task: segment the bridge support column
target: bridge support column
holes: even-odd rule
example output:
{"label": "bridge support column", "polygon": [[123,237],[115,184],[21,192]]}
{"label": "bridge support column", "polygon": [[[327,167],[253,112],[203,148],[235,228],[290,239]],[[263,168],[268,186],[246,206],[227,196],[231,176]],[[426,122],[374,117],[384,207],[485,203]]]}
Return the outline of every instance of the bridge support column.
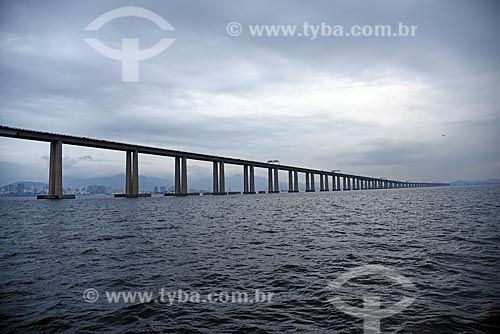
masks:
{"label": "bridge support column", "polygon": [[181,162],[182,169],[181,180],[181,190],[183,195],[187,195],[188,193],[187,174],[187,159],[186,157],[182,157]]}
{"label": "bridge support column", "polygon": [[115,197],[150,197],[152,194],[140,194],[139,189],[139,182],[138,159],[138,151],[126,151],[126,162],[125,185],[125,194],[115,194]]}
{"label": "bridge support column", "polygon": [[270,168],[268,168],[268,193],[272,193],[273,191],[273,170]]}
{"label": "bridge support column", "polygon": [[180,157],[175,157],[174,174],[174,181],[175,195],[180,195],[181,193],[181,166]]}
{"label": "bridge support column", "polygon": [[187,161],[186,157],[175,157],[175,167],[174,165],[175,170],[174,177],[175,191],[175,195],[180,196],[187,195],[188,191],[187,178]]}
{"label": "bridge support column", "polygon": [[311,192],[315,192],[315,175],[314,173],[310,173],[311,179]]}
{"label": "bridge support column", "polygon": [[255,188],[255,180],[254,167],[252,164],[250,167],[249,165],[250,171],[250,193],[254,194],[256,193]]}
{"label": "bridge support column", "polygon": [[319,174],[320,180],[320,191],[324,191],[324,179],[323,174]]}
{"label": "bridge support column", "polygon": [[293,174],[292,170],[289,170],[288,173],[288,193],[293,192]]}
{"label": "bridge support column", "polygon": [[328,175],[324,175],[325,179],[325,186],[324,190],[327,191],[329,191],[329,177]]}
{"label": "bridge support column", "polygon": [[278,193],[280,192],[279,185],[279,173],[278,168],[275,168],[274,171],[274,186],[273,191],[274,193]]}
{"label": "bridge support column", "polygon": [[306,192],[310,192],[311,191],[310,184],[310,177],[309,173],[306,172],[305,174],[306,188]]}
{"label": "bridge support column", "polygon": [[294,176],[294,189],[293,187],[294,192],[299,192],[298,181],[298,172],[296,171],[293,172]]}
{"label": "bridge support column", "polygon": [[62,141],[55,141],[50,143],[49,173],[49,184],[48,195],[41,195],[36,197],[39,199],[55,199],[70,198],[74,198],[74,196],[63,196],[62,179]]}
{"label": "bridge support column", "polygon": [[138,173],[138,151],[133,151],[133,155],[132,172],[132,195],[136,197],[139,193],[139,180]]}
{"label": "bridge support column", "polygon": [[221,161],[219,163],[219,193],[222,194],[226,194],[225,187],[225,172],[224,163],[225,162]]}
{"label": "bridge support column", "polygon": [[218,177],[219,172],[218,167],[218,162],[214,161],[213,164],[213,184],[212,188],[213,194],[218,194],[219,192],[219,181]]}
{"label": "bridge support column", "polygon": [[132,152],[130,151],[126,151],[126,177],[125,194],[128,196],[132,195],[133,191],[132,190]]}
{"label": "bridge support column", "polygon": [[243,192],[244,194],[248,194],[249,192],[248,175],[248,167],[249,166],[245,165],[243,167]]}

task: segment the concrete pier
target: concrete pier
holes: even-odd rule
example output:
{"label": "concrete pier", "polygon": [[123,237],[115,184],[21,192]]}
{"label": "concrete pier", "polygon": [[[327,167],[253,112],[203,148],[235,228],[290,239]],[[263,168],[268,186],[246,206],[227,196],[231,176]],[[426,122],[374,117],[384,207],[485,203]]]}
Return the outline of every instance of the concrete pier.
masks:
{"label": "concrete pier", "polygon": [[219,194],[226,194],[225,185],[225,170],[224,163],[225,162],[221,161],[219,163]]}
{"label": "concrete pier", "polygon": [[274,171],[274,184],[273,191],[274,193],[278,193],[280,192],[279,185],[279,172],[278,168],[275,168]]}
{"label": "concrete pier", "polygon": [[248,167],[249,166],[245,165],[243,167],[243,190],[244,194],[247,194],[249,191],[248,174]]}
{"label": "concrete pier", "polygon": [[[243,183],[243,187],[244,189],[243,194],[255,194],[255,186],[254,171],[253,166],[244,165],[243,168],[243,179],[244,177]],[[250,181],[249,178],[249,172],[250,174]]]}
{"label": "concrete pier", "polygon": [[219,192],[219,175],[218,162],[214,161],[213,164],[213,183],[212,190],[213,194],[218,194]]}
{"label": "concrete pier", "polygon": [[311,182],[310,186],[311,186],[310,190],[311,192],[315,192],[315,175],[314,173],[310,173],[311,179],[310,184]]}
{"label": "concrete pier", "polygon": [[132,194],[132,152],[130,151],[126,151],[126,171],[125,178],[126,176],[125,189],[125,194]]}
{"label": "concrete pier", "polygon": [[62,176],[62,142],[58,140],[50,143],[49,173],[49,184],[48,195],[40,195],[36,197],[39,199],[72,199],[76,197],[73,195],[63,195]]}
{"label": "concrete pier", "polygon": [[290,169],[288,172],[288,193],[293,192],[293,173]]}
{"label": "concrete pier", "polygon": [[182,157],[181,161],[182,169],[181,184],[181,188],[182,194],[188,194],[187,174],[187,159],[186,157]]}
{"label": "concrete pier", "polygon": [[175,195],[180,196],[185,196],[188,194],[187,175],[187,157],[175,157],[175,164],[174,169],[175,169],[174,173]]}
{"label": "concrete pier", "polygon": [[268,193],[272,193],[273,191],[273,170],[272,168],[268,168]]}
{"label": "concrete pier", "polygon": [[298,172],[296,171],[293,172],[294,176],[294,186],[293,191],[295,192],[299,192],[298,181]]}
{"label": "concrete pier", "polygon": [[139,182],[138,177],[139,179],[138,162],[138,151],[133,151],[132,171],[132,195],[138,195],[139,193]]}
{"label": "concrete pier", "polygon": [[320,191],[325,191],[324,184],[324,178],[323,174],[319,174],[320,180]]}
{"label": "concrete pier", "polygon": [[250,192],[251,194],[255,194],[256,193],[255,188],[255,177],[254,166],[252,165],[248,168],[250,168]]}
{"label": "concrete pier", "polygon": [[174,172],[174,190],[176,195],[180,195],[181,193],[181,174],[180,176],[181,170],[181,166],[180,157],[175,157]]}
{"label": "concrete pier", "polygon": [[126,197],[130,198],[141,197],[151,197],[151,193],[145,193],[141,194],[139,190],[139,167],[138,150],[132,151],[126,151],[126,163],[125,186],[125,193],[121,194],[115,194],[114,197]]}
{"label": "concrete pier", "polygon": [[309,173],[305,173],[306,189],[306,190],[304,191],[309,192],[311,191],[310,184],[310,175]]}

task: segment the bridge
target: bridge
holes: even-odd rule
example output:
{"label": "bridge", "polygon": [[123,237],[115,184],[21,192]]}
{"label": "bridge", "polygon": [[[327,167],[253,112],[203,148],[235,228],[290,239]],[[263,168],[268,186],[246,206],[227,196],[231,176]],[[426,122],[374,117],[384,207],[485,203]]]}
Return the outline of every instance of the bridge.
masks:
{"label": "bridge", "polygon": [[236,165],[243,167],[243,194],[255,194],[255,168],[268,169],[268,188],[267,193],[280,193],[278,171],[288,171],[288,193],[299,192],[298,173],[305,173],[305,192],[316,192],[316,180],[315,175],[319,175],[319,191],[337,191],[427,187],[446,186],[450,184],[442,183],[406,182],[394,180],[300,167],[226,157],[147,146],[97,139],[23,129],[5,126],[0,126],[0,136],[5,137],[50,143],[49,184],[48,194],[38,198],[51,199],[74,198],[74,195],[63,195],[62,174],[62,144],[119,151],[124,151],[126,159],[125,194],[115,194],[116,197],[141,197],[150,195],[139,192],[139,154],[144,154],[169,157],[175,158],[175,171],[174,175],[175,191],[172,195],[181,196],[189,195],[188,188],[187,161],[192,160],[209,162],[213,163],[213,180],[212,195],[224,195],[234,192],[227,192],[225,186],[225,164]]}

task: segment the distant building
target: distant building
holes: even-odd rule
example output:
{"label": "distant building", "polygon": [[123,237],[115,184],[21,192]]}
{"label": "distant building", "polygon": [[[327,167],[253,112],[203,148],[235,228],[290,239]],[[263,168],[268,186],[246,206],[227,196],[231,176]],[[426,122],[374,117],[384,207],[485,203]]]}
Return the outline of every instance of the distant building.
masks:
{"label": "distant building", "polygon": [[91,186],[87,186],[86,192],[93,195],[100,194],[105,194],[106,192],[106,188],[105,186],[97,185],[89,185]]}

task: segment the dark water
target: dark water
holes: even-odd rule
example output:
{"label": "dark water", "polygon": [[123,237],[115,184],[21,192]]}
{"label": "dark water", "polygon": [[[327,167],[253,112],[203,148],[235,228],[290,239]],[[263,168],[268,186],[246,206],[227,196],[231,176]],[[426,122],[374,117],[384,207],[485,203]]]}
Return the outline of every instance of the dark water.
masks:
{"label": "dark water", "polygon": [[[56,201],[25,199],[0,199],[0,332],[5,333],[106,332],[173,333],[362,333],[363,321],[342,312],[328,300],[336,294],[351,305],[362,307],[365,293],[379,294],[383,307],[389,306],[406,294],[416,298],[413,304],[399,314],[381,320],[381,333],[498,333],[500,317],[500,187],[479,187],[385,190],[336,193],[315,193],[126,199],[96,198]],[[270,303],[175,303],[171,305],[161,302],[107,303],[105,291],[157,291],[161,288],[170,291],[182,290],[204,294],[213,291],[252,291],[256,289],[274,294]],[[336,292],[327,288],[329,283],[350,269],[368,264],[385,266],[408,278],[415,286],[407,291],[389,278],[370,275],[353,279]],[[96,303],[83,301],[83,291],[94,287],[101,295]]]}

